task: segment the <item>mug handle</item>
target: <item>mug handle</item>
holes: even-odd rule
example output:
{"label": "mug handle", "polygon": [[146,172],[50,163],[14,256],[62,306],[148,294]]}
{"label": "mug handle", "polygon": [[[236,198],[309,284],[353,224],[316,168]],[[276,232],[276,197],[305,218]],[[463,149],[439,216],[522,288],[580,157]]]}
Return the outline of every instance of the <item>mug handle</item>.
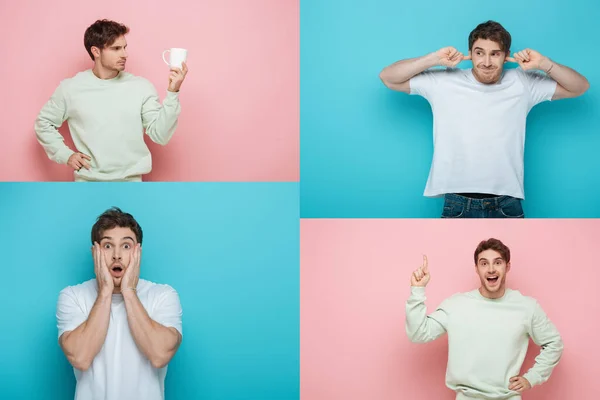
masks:
{"label": "mug handle", "polygon": [[163,61],[168,65],[170,65],[170,63],[166,61],[168,60],[165,59],[165,53],[169,52],[170,54],[170,50],[168,49],[169,50],[165,50],[162,54]]}

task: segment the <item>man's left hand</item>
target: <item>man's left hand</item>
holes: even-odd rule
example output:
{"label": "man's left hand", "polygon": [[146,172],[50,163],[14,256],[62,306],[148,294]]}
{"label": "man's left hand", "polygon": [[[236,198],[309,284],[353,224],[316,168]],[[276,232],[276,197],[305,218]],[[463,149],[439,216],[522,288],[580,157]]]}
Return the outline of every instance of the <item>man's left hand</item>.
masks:
{"label": "man's left hand", "polygon": [[141,246],[138,242],[133,250],[130,259],[129,264],[125,272],[121,281],[121,291],[132,289],[136,289],[139,281],[140,266],[141,254]]}
{"label": "man's left hand", "polygon": [[531,385],[529,381],[525,378],[521,376],[513,376],[515,377],[510,378],[509,390],[512,390],[521,393],[526,390],[531,389]]}
{"label": "man's left hand", "polygon": [[174,92],[178,92],[187,74],[188,70],[187,66],[185,62],[182,63],[182,68],[171,68],[170,72],[169,79],[168,91]]}
{"label": "man's left hand", "polygon": [[513,54],[513,57],[506,57],[506,61],[510,62],[514,62],[518,63],[521,68],[525,71],[535,69],[546,71],[549,69],[552,63],[549,59],[538,52],[534,50],[530,49],[526,49]]}

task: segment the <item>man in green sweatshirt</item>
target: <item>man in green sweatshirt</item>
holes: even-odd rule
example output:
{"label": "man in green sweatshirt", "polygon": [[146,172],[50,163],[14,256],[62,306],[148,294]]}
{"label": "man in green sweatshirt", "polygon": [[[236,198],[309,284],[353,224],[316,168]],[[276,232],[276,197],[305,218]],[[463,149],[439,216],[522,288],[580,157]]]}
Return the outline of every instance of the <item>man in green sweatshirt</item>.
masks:
{"label": "man in green sweatshirt", "polygon": [[[510,249],[500,241],[493,238],[480,243],[474,253],[475,269],[481,281],[481,287],[476,290],[457,294],[447,299],[432,313],[427,316],[425,288],[431,278],[426,257],[421,267],[414,271],[411,277],[411,293],[406,305],[406,331],[410,340],[416,343],[423,343],[435,340],[447,332],[449,349],[446,377],[446,385],[458,394],[456,399],[521,399],[521,393],[548,380],[554,367],[559,363],[563,349],[563,343],[558,331],[535,299],[523,295],[519,292],[505,287],[506,275],[510,269]],[[523,375],[519,375],[528,348],[529,338],[542,348],[535,360],[535,365]]]}
{"label": "man in green sweatshirt", "polygon": [[[66,164],[74,170],[75,181],[142,181],[142,175],[151,171],[152,165],[151,154],[144,141],[144,130],[153,142],[163,145],[167,144],[175,131],[180,112],[179,91],[188,69],[184,62],[181,68],[171,68],[166,98],[161,106],[158,95],[153,85],[147,80],[124,71],[128,55],[125,37],[130,28],[110,20],[99,20],[86,29],[84,36],[84,45],[94,64],[93,68],[79,73],[71,78],[63,80],[38,115],[35,125],[37,138],[51,160],[61,164]],[[73,151],[65,143],[58,129],[66,120],[77,151]]]}

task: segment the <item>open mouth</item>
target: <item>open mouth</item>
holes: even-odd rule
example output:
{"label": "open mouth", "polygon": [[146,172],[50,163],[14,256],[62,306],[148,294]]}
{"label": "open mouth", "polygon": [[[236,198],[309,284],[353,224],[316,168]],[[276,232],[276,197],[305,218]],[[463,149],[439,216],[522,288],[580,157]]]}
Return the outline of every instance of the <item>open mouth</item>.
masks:
{"label": "open mouth", "polygon": [[116,265],[111,268],[111,274],[115,277],[121,277],[123,273],[123,269],[120,265]]}
{"label": "open mouth", "polygon": [[497,276],[488,276],[486,279],[490,285],[494,285],[498,283],[499,277]]}

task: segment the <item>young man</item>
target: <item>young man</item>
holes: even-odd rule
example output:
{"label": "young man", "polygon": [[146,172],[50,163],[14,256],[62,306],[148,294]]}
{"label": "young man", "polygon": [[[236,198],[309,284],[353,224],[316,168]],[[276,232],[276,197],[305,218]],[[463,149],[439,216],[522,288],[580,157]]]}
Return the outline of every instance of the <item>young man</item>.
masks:
{"label": "young man", "polygon": [[75,400],[126,400],[133,399],[164,400],[164,383],[169,362],[176,352],[182,340],[182,310],[177,292],[170,286],[153,283],[139,278],[142,247],[142,229],[132,216],[114,207],[100,215],[92,229],[92,250],[96,278],[75,286],[69,286],[60,292],[57,307],[58,335],[60,346],[73,367],[77,382]]}
{"label": "young man", "polygon": [[[107,20],[99,20],[87,28],[84,37],[85,48],[94,62],[93,68],[79,73],[72,78],[63,80],[37,117],[35,128],[37,138],[51,160],[61,164],[66,164],[74,170],[75,181],[141,181],[142,175],[151,171],[152,166],[151,155],[143,139],[144,130],[155,144],[167,145],[175,130],[180,112],[179,91],[188,71],[184,62],[182,69],[171,68],[166,98],[161,106],[156,90],[148,80],[124,72],[128,55],[125,35],[129,32],[129,28],[119,23]],[[64,139],[57,130],[66,119],[77,151],[72,150],[64,144]]]}
{"label": "young man", "polygon": [[[447,299],[431,314],[426,315],[425,288],[431,278],[426,257],[423,266],[413,272],[411,279],[411,294],[406,304],[406,331],[410,340],[416,343],[426,343],[448,333],[449,352],[445,385],[457,393],[456,399],[504,399],[519,400],[522,392],[547,381],[561,357],[563,344],[559,333],[535,299],[523,295],[519,292],[505,287],[506,276],[510,269],[510,250],[498,239],[490,239],[480,243],[474,252],[475,270],[482,284],[478,290],[457,294]],[[535,361],[535,365],[523,375],[519,373],[527,352],[529,337],[542,349]]]}
{"label": "young man", "polygon": [[[477,26],[469,35],[469,55],[465,56],[454,47],[446,47],[425,56],[399,61],[386,67],[379,76],[388,88],[413,95],[421,95],[431,103],[434,119],[434,155],[424,195],[430,197],[446,195],[442,218],[497,218],[524,217],[521,202],[524,197],[524,172],[523,164],[526,118],[533,106],[544,101],[581,96],[589,87],[588,81],[577,72],[531,49],[523,50],[510,56],[511,36],[498,22],[488,21]],[[472,60],[473,68],[464,70],[455,68],[462,60]],[[504,70],[505,62],[517,62],[520,68]],[[435,66],[441,66],[447,69],[427,70]]]}

